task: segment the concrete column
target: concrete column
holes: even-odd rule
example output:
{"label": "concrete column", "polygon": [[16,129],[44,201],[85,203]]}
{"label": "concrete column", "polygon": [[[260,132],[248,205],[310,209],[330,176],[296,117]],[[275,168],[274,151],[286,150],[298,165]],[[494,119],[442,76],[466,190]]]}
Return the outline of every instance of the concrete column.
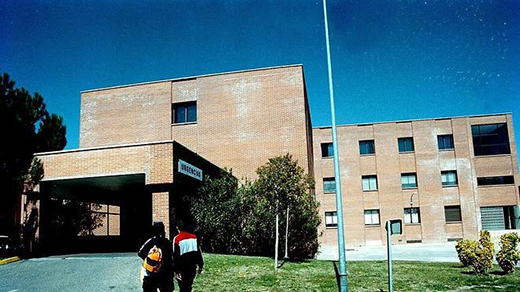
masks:
{"label": "concrete column", "polygon": [[169,207],[169,192],[152,192],[152,221],[162,221],[165,227],[165,231],[167,238],[170,233]]}

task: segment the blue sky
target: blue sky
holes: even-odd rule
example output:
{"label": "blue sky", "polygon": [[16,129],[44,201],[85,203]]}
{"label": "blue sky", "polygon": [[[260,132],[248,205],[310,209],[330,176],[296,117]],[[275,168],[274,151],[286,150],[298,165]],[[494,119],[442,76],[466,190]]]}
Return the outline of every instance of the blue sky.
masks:
{"label": "blue sky", "polygon": [[[78,148],[79,130],[80,91],[116,85],[236,70],[300,63],[304,65],[313,126],[330,125],[330,114],[325,43],[321,1],[225,1],[122,1],[25,1],[5,0],[0,3],[0,72],[8,72],[19,86],[42,94],[50,111],[63,116],[67,127],[68,149]],[[328,6],[337,117],[338,124],[344,124],[507,112],[513,112],[517,142],[520,137],[520,1],[483,1],[457,0],[453,1],[331,0]]]}

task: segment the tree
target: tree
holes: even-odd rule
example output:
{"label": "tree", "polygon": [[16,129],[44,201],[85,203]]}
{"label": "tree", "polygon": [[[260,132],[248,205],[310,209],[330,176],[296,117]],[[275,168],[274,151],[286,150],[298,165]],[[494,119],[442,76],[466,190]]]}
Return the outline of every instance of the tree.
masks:
{"label": "tree", "polygon": [[62,118],[54,114],[49,114],[41,95],[37,93],[31,94],[23,88],[15,89],[15,82],[11,80],[8,74],[4,73],[0,79],[0,129],[3,140],[0,144],[0,206],[0,226],[4,228],[1,232],[15,234],[16,216],[19,212],[20,196],[27,184],[35,185],[42,176],[42,170],[41,163],[37,160],[33,160],[33,153],[40,151],[62,150],[66,144],[65,134],[66,130]]}
{"label": "tree", "polygon": [[[319,205],[312,191],[313,187],[313,181],[290,155],[286,154],[271,159],[257,170],[258,179],[254,181],[245,180],[242,184],[233,176],[231,171],[225,171],[220,177],[212,179],[206,179],[197,196],[193,201],[191,211],[198,229],[205,250],[212,252],[257,255],[273,255],[275,235],[275,214],[284,215],[287,207],[291,209],[289,223],[289,242],[290,250],[289,254],[293,257],[313,257],[318,249],[318,227],[321,221],[318,212]],[[285,242],[285,233],[281,232],[282,236],[280,242]],[[285,220],[282,220],[281,229],[285,230]]]}

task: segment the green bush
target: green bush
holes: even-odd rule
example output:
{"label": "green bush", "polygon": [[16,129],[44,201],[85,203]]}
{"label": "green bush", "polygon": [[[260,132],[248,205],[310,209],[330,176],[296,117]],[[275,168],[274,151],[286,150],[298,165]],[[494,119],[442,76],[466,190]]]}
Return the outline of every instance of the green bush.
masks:
{"label": "green bush", "polygon": [[472,261],[472,265],[473,269],[476,274],[486,274],[492,266],[493,261],[494,249],[494,244],[491,239],[490,233],[486,230],[482,230],[480,233],[479,246],[476,250],[476,257]]}
{"label": "green bush", "polygon": [[497,261],[501,268],[507,273],[514,273],[517,262],[520,260],[520,253],[517,249],[518,244],[520,240],[519,234],[515,233],[509,233],[501,236],[500,241],[500,250],[496,256]]}
{"label": "green bush", "polygon": [[474,240],[458,240],[456,247],[460,262],[465,266],[471,266],[476,274],[486,274],[492,266],[493,261],[494,249],[494,245],[491,239],[490,233],[486,230],[482,230],[480,233],[480,238],[478,242]]}
{"label": "green bush", "polygon": [[459,260],[464,267],[471,266],[472,262],[476,256],[476,250],[478,247],[478,242],[474,240],[468,240],[470,239],[466,240],[458,240],[456,245],[456,249],[458,256]]}
{"label": "green bush", "polygon": [[280,221],[279,255],[283,255],[284,251],[286,219],[286,211],[289,207],[289,231],[288,242],[289,256],[295,258],[312,258],[318,252],[318,228],[321,222],[319,214],[319,205],[312,190],[314,182],[290,155],[286,154],[278,157],[272,158],[264,165],[257,169],[258,178],[253,181],[240,182],[232,175],[231,171],[224,171],[220,177],[212,179],[206,178],[203,185],[199,189],[197,196],[192,197],[190,213],[197,227],[197,231],[205,251],[217,253],[225,253],[255,255],[273,255],[274,251],[275,231],[275,218],[278,213]]}

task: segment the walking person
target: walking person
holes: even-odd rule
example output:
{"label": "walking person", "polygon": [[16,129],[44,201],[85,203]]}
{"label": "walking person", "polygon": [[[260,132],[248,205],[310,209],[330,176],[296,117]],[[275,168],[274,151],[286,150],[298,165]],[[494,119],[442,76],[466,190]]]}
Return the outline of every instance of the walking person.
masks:
{"label": "walking person", "polygon": [[142,287],[144,292],[156,292],[158,288],[160,292],[171,292],[174,290],[173,269],[173,248],[171,242],[165,238],[165,228],[163,222],[157,221],[152,224],[152,237],[139,249],[138,256],[143,260],[142,271],[141,269]]}
{"label": "walking person", "polygon": [[199,242],[191,227],[187,225],[182,221],[177,221],[177,227],[178,235],[174,237],[174,268],[180,292],[191,292],[194,279],[198,271],[199,274],[203,273],[203,268],[204,264]]}

